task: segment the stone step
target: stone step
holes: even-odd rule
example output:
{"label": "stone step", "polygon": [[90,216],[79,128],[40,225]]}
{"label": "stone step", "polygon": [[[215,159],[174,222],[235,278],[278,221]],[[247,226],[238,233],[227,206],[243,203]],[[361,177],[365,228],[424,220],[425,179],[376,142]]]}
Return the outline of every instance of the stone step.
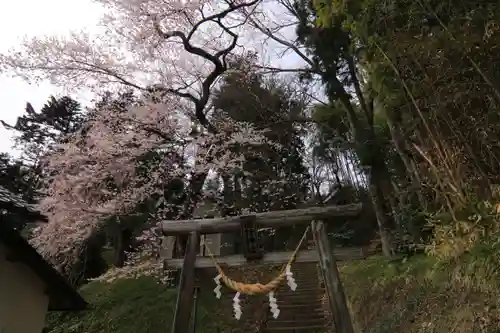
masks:
{"label": "stone step", "polygon": [[303,280],[318,279],[322,277],[317,273],[315,272],[304,273],[295,271],[295,273],[292,269],[293,276],[295,279],[305,281]]}
{"label": "stone step", "polygon": [[290,303],[286,302],[280,304],[278,301],[278,305],[281,311],[286,309],[290,310],[292,309],[295,311],[305,311],[305,310],[309,311],[310,310],[311,312],[324,311],[322,303],[318,302],[310,303]]}
{"label": "stone step", "polygon": [[[299,276],[295,274],[294,273],[293,277],[297,283],[320,283],[320,279],[317,274],[305,276]],[[229,277],[234,279],[237,280],[242,280],[242,282],[254,283],[257,282],[253,279],[248,281],[244,278],[240,279],[233,277],[229,273]],[[210,278],[211,282],[213,282],[213,278]],[[273,278],[274,276],[270,278],[269,279],[269,280]],[[258,281],[262,283],[264,281]]]}
{"label": "stone step", "polygon": [[[296,297],[283,297],[277,296],[276,299],[277,304],[287,303],[294,304],[305,304],[310,303],[312,304],[321,303],[325,300],[319,296],[313,296],[301,295]],[[222,306],[229,306],[233,304],[232,298],[230,299],[224,299],[218,300]],[[244,306],[251,303],[255,304],[255,302],[251,302],[250,300],[240,299],[240,305]],[[267,306],[270,302],[266,299],[262,301],[263,306]]]}
{"label": "stone step", "polygon": [[[293,302],[298,302],[303,301],[308,302],[306,301],[315,302],[321,302],[323,298],[322,297],[324,296],[320,295],[299,295],[295,296],[291,295],[287,296],[283,296],[277,295],[276,297],[277,303],[286,301]],[[267,304],[268,300],[266,300]]]}
{"label": "stone step", "polygon": [[[289,302],[293,303],[300,302],[306,302],[308,301],[312,303],[322,302],[323,300],[322,296],[318,295],[298,295],[296,296],[286,296],[288,297],[281,296],[277,296],[276,299],[278,303],[278,304],[282,302]],[[267,299],[265,303],[268,303]]]}
{"label": "stone step", "polygon": [[[321,303],[322,301],[321,297],[315,296],[303,295],[299,295],[295,297],[280,297],[276,297],[276,300],[278,304],[283,303],[312,303],[310,304],[317,303]],[[266,303],[268,303],[267,300]]]}
{"label": "stone step", "polygon": [[[302,282],[296,281],[297,286],[297,290],[300,290],[305,289],[305,290],[309,289],[322,288],[322,286],[320,283],[316,282],[313,283],[309,282]],[[289,286],[288,286],[287,282],[284,282],[284,284],[280,286],[281,287],[277,290],[290,290]]]}
{"label": "stone step", "polygon": [[267,329],[276,327],[289,328],[293,328],[297,326],[325,326],[327,323],[326,319],[322,318],[311,319],[307,320],[303,319],[304,320],[279,320],[279,317],[276,321],[271,319],[266,322],[266,327]]}
{"label": "stone step", "polygon": [[[304,288],[302,289],[298,288],[294,291],[287,289],[282,289],[275,292],[275,297],[295,297],[304,295],[309,297],[314,296],[324,296],[325,290],[321,288],[318,287],[314,288]],[[222,293],[221,299],[231,299],[235,297],[236,292],[231,292],[227,290]],[[258,297],[267,298],[267,294],[262,294],[260,295],[256,295],[252,296],[248,295],[241,295],[239,299],[243,300],[248,297]],[[212,293],[214,296],[215,298],[215,293]]]}
{"label": "stone step", "polygon": [[328,327],[329,326],[323,325],[305,325],[301,324],[303,325],[298,325],[292,328],[288,327],[282,327],[276,326],[278,327],[264,328],[263,331],[264,333],[267,332],[273,332],[277,331],[281,333],[294,333],[298,332],[319,333],[323,333],[327,331]]}
{"label": "stone step", "polygon": [[277,296],[286,296],[307,295],[322,295],[325,293],[325,289],[317,287],[315,288],[306,288],[300,289],[298,288],[294,291],[290,289],[279,290],[274,293]]}
{"label": "stone step", "polygon": [[[310,279],[306,280],[306,279],[303,280],[295,279],[295,282],[299,285],[309,285],[307,286],[314,285],[320,285],[321,283],[321,281],[317,279]],[[282,283],[286,284],[287,282],[286,280]]]}
{"label": "stone step", "polygon": [[[309,306],[312,310],[320,309],[324,306],[322,301],[318,300],[310,301],[304,299],[288,300],[281,300],[277,299],[277,304],[279,308],[299,307],[303,308],[299,311],[307,311]],[[226,308],[232,310],[232,302],[219,303],[221,307]],[[244,309],[248,309],[248,307],[252,305],[240,302],[240,306]],[[262,307],[269,308],[269,304],[267,303],[262,305]]]}
{"label": "stone step", "polygon": [[298,307],[302,307],[299,311],[308,311],[308,307],[312,308],[311,309],[311,312],[318,310],[322,308],[322,303],[320,302],[311,302],[299,301],[293,302],[289,301],[285,301],[281,302],[279,301],[277,302],[278,308],[283,309],[290,307],[291,308]]}
{"label": "stone step", "polygon": [[312,299],[317,298],[321,298],[325,295],[325,291],[317,290],[319,291],[313,291],[305,293],[303,292],[298,292],[276,293],[275,296],[277,298],[287,299],[288,298],[294,299],[295,298],[310,298]]}
{"label": "stone step", "polygon": [[286,320],[284,321],[293,320],[308,320],[310,319],[325,320],[326,316],[325,312],[321,311],[301,311],[285,310],[281,311],[279,317],[276,319],[272,318],[272,313],[268,309],[267,313],[267,317],[269,321],[277,321]]}
{"label": "stone step", "polygon": [[[289,311],[294,311],[293,313],[301,312],[300,316],[303,314],[314,313],[319,311],[323,311],[326,309],[325,305],[321,302],[312,302],[298,301],[294,302],[290,301],[277,301],[278,307],[281,310],[291,312]],[[239,303],[244,313],[248,313],[248,311],[255,311],[255,308],[248,304]],[[227,312],[233,312],[233,307],[232,303],[221,303],[220,306],[222,308]],[[269,304],[263,304],[262,306],[269,310]]]}

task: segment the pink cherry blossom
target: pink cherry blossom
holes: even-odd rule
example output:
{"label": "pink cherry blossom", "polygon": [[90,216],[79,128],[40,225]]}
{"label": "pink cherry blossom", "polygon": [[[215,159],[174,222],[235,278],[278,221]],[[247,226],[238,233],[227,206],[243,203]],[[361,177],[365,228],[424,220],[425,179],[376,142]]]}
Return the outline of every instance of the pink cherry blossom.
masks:
{"label": "pink cherry blossom", "polygon": [[[105,223],[107,217],[131,214],[138,203],[156,194],[162,194],[162,186],[177,178],[183,178],[191,172],[202,173],[215,172],[232,173],[241,169],[245,156],[233,152],[235,144],[250,147],[265,144],[266,140],[263,132],[255,130],[251,125],[227,120],[213,124],[218,129],[215,133],[203,132],[194,139],[188,140],[186,122],[178,111],[182,98],[171,95],[160,102],[147,101],[132,105],[124,110],[118,110],[110,106],[104,106],[90,111],[91,118],[81,131],[72,135],[45,157],[44,169],[48,175],[45,199],[41,203],[42,211],[48,215],[50,222],[40,229],[33,242],[42,254],[64,270],[74,264],[85,245],[85,241]],[[129,265],[136,266],[139,271],[126,267],[127,274],[145,273],[145,261],[155,263],[149,259],[157,250],[158,232],[153,233],[146,229],[141,236],[142,250],[129,256]],[[163,152],[162,158],[151,165],[141,164],[140,157],[155,150]],[[158,222],[165,212],[159,211],[152,218],[152,222]],[[185,154],[189,146],[197,148],[196,154]],[[144,167],[139,173],[138,166]],[[187,165],[184,160],[192,160]],[[159,268],[156,263],[151,267]]]}

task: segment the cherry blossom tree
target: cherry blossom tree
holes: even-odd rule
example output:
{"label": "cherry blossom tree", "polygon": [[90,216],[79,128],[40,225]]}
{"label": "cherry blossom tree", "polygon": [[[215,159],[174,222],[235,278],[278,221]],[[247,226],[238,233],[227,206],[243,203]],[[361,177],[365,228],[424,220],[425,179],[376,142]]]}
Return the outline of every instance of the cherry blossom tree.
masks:
{"label": "cherry blossom tree", "polygon": [[[47,180],[46,197],[41,203],[42,210],[50,217],[50,222],[33,241],[48,258],[74,259],[78,257],[75,253],[68,255],[68,251],[81,251],[87,239],[98,229],[100,218],[116,214],[125,214],[138,202],[143,200],[154,190],[153,186],[154,182],[158,183],[162,177],[172,177],[173,175],[160,172],[159,166],[171,171],[175,169],[175,160],[162,159],[155,170],[150,170],[147,176],[150,181],[145,182],[138,172],[138,165],[142,156],[157,146],[160,140],[173,139],[179,127],[178,121],[172,112],[162,112],[161,105],[134,105],[125,112],[109,107],[102,107],[92,111],[90,119],[82,130],[72,135],[44,159],[44,170],[49,176]],[[175,106],[176,100],[171,98],[170,103]]]}
{"label": "cherry blossom tree", "polygon": [[54,84],[66,87],[90,87],[99,91],[121,86],[143,91],[150,90],[152,84],[156,92],[180,96],[193,103],[194,107],[192,116],[197,118],[202,125],[213,130],[204,112],[210,97],[210,89],[215,82],[228,68],[227,59],[235,50],[238,45],[238,30],[242,24],[242,7],[250,10],[261,0],[237,0],[231,1],[209,0],[93,0],[107,8],[107,14],[103,19],[100,34],[80,33],[73,33],[70,38],[52,36],[27,40],[20,48],[0,56],[0,63],[5,69],[29,80],[49,79]]}
{"label": "cherry blossom tree", "polygon": [[[71,135],[45,157],[44,170],[47,174],[46,197],[41,203],[42,211],[48,215],[50,222],[39,230],[33,242],[46,258],[57,265],[59,269],[69,275],[81,257],[89,239],[107,223],[112,216],[125,216],[133,214],[138,204],[151,198],[163,196],[165,187],[174,179],[186,179],[187,174],[206,174],[210,171],[226,170],[230,172],[242,167],[243,157],[233,153],[233,145],[261,145],[266,138],[261,131],[256,131],[249,124],[221,121],[214,123],[215,132],[200,133],[197,137],[188,139],[190,127],[182,110],[182,97],[169,95],[158,102],[150,96],[130,100],[126,106],[115,103],[101,104],[89,112],[89,120],[81,130]],[[154,225],[168,215],[171,207],[165,206],[151,214],[151,228],[145,229],[139,237],[141,250],[128,257],[128,265],[123,269],[119,270],[120,274],[152,274],[158,267],[154,259],[159,234],[154,229]],[[196,155],[189,154],[190,148],[197,148]],[[190,159],[197,163],[184,163]],[[151,152],[156,153],[151,159]]]}
{"label": "cherry blossom tree", "polygon": [[[0,56],[0,63],[4,69],[29,80],[49,80],[54,84],[68,88],[88,87],[96,92],[126,87],[144,93],[155,93],[157,104],[156,109],[171,109],[170,103],[174,98],[176,110],[183,110],[191,119],[196,120],[210,132],[216,134],[216,126],[210,123],[206,114],[211,88],[228,69],[228,59],[237,49],[240,29],[245,20],[241,8],[252,9],[260,0],[241,1],[199,0],[178,1],[144,0],[94,0],[107,8],[107,15],[103,18],[100,33],[92,34],[86,32],[74,33],[68,38],[52,36],[27,40],[20,48]],[[201,191],[207,175],[204,171],[192,170],[189,178],[188,199],[180,217],[189,217],[200,199]],[[99,139],[111,146],[126,146],[126,142],[135,136],[122,128],[121,132],[97,131],[98,126],[104,126],[102,119],[92,125],[96,138],[100,135],[117,136],[112,139],[105,137]],[[113,157],[102,165],[112,166],[115,162],[132,168],[108,176],[134,177],[132,165]],[[115,202],[103,200],[97,210],[115,208],[116,202],[123,203],[116,197]],[[122,188],[123,197],[132,202],[141,198],[141,193],[128,193]],[[124,158],[135,159],[138,152],[130,149]],[[199,151],[208,150],[212,144],[199,142]],[[70,156],[51,156],[55,160],[77,158]],[[149,137],[142,148],[149,149],[153,143]],[[64,193],[51,193],[51,198],[62,197]],[[98,177],[93,179],[95,185],[103,180]],[[61,149],[67,154],[74,148]],[[103,151],[111,157],[115,153]],[[78,156],[84,160],[89,157]],[[105,193],[110,197],[114,193]],[[89,191],[84,187],[81,191]]]}
{"label": "cherry blossom tree", "polygon": [[[99,34],[74,33],[68,38],[52,36],[27,40],[17,49],[7,54],[0,55],[0,66],[28,80],[49,80],[54,84],[68,88],[88,87],[96,92],[128,88],[145,95],[154,96],[144,103],[127,107],[124,113],[105,107],[94,110],[88,125],[47,158],[47,170],[52,174],[47,191],[49,195],[42,205],[52,219],[34,241],[46,255],[64,266],[76,256],[62,254],[81,251],[86,239],[103,223],[103,217],[131,213],[135,204],[160,191],[161,186],[178,176],[188,181],[187,198],[178,217],[186,218],[191,216],[202,195],[202,188],[209,170],[238,168],[243,157],[235,154],[236,149],[227,149],[228,145],[262,143],[266,138],[248,124],[223,119],[218,123],[209,120],[207,113],[212,88],[229,69],[229,59],[243,48],[238,43],[250,17],[261,0],[94,0],[108,9]],[[209,131],[202,131],[195,139],[187,140],[189,127],[179,121],[183,116],[197,121]],[[186,149],[196,147],[195,167],[186,168],[173,156],[181,156],[186,160]],[[141,156],[161,149],[163,158],[156,162],[140,168]],[[182,251],[185,239],[179,242]],[[157,213],[154,218],[160,220],[161,214]]]}

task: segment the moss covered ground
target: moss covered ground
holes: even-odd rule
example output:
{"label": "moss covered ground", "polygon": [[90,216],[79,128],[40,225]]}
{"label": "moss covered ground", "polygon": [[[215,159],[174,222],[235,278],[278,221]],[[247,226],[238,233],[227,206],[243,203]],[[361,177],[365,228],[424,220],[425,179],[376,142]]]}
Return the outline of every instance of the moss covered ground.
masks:
{"label": "moss covered ground", "polygon": [[[357,331],[367,333],[493,333],[500,332],[500,274],[495,256],[479,251],[463,257],[459,260],[444,263],[423,255],[391,262],[379,257],[342,265],[341,270]],[[92,309],[78,313],[58,313],[49,315],[47,323],[47,333],[153,333],[169,331],[177,292],[146,278],[135,280],[120,280],[110,284],[94,282],[83,287],[81,291],[88,302],[92,304]],[[216,316],[221,307],[211,293],[204,293],[200,298],[197,333],[224,332],[234,326],[234,320],[230,316],[230,310]]]}

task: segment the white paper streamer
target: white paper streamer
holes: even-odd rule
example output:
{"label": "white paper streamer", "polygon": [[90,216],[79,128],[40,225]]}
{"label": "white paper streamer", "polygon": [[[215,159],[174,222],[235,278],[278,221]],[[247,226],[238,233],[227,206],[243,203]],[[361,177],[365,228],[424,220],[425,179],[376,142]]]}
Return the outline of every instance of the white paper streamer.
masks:
{"label": "white paper streamer", "polygon": [[240,293],[238,292],[237,292],[233,299],[233,303],[234,317],[238,320],[240,320],[242,313],[239,297],[240,297]]}
{"label": "white paper streamer", "polygon": [[221,273],[214,278],[214,282],[218,285],[214,288],[214,292],[215,294],[217,299],[220,299],[221,297],[221,290],[222,286],[220,282],[221,276],[222,278]]}
{"label": "white paper streamer", "polygon": [[287,265],[286,268],[285,274],[287,279],[287,283],[291,290],[294,291],[296,290],[297,286],[297,285],[294,278],[293,279],[293,274],[291,271],[291,265]]}
{"label": "white paper streamer", "polygon": [[277,300],[274,296],[274,292],[272,291],[268,293],[269,301],[270,311],[272,314],[274,319],[277,319],[280,313],[280,310],[278,309]]}

